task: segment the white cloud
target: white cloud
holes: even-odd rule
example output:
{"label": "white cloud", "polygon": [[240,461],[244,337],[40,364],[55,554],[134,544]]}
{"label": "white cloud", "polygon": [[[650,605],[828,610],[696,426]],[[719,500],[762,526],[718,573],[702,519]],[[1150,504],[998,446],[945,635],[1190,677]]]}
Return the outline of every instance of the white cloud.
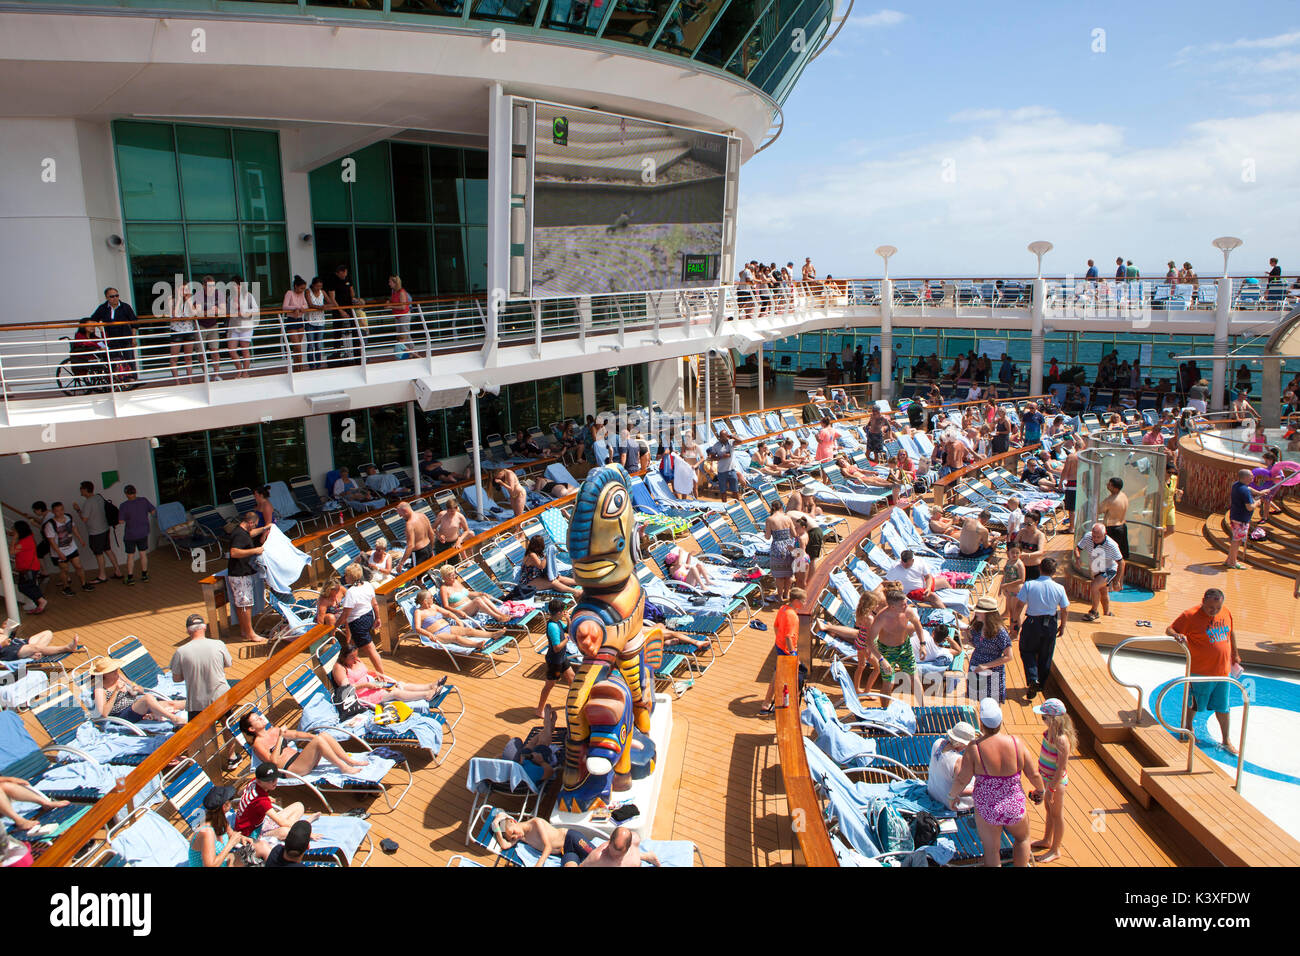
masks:
{"label": "white cloud", "polygon": [[[1300,53],[1290,52],[1288,48],[1300,45],[1300,30],[1265,37],[1257,38],[1242,38],[1232,41],[1187,46],[1178,51],[1172,66],[1183,66],[1194,62],[1218,72],[1235,72],[1245,74],[1287,72],[1300,68]],[[1263,57],[1254,51],[1287,51]]]}
{"label": "white cloud", "polygon": [[1021,122],[1056,116],[1056,111],[1046,107],[1036,106],[1029,106],[1013,110],[993,109],[971,109],[960,111],[949,116],[949,121],[955,123],[969,123],[1003,121]]}
{"label": "white cloud", "polygon": [[1275,49],[1300,44],[1300,30],[1268,37],[1251,39],[1241,38],[1229,43],[1218,42],[1209,44],[1188,46],[1179,51],[1179,57],[1200,53],[1250,49]]}
{"label": "white cloud", "polygon": [[874,28],[894,26],[904,21],[907,17],[903,12],[887,9],[882,9],[874,13],[860,16],[851,16],[847,22],[846,26],[870,29]]}
{"label": "white cloud", "polygon": [[[900,246],[899,268],[956,273],[1020,274],[1032,264],[1023,248],[1030,239],[1047,238],[1056,243],[1051,266],[1061,272],[1079,267],[1088,256],[1103,262],[1123,252],[1147,271],[1171,257],[1199,262],[1210,257],[1209,239],[1226,233],[1246,237],[1253,256],[1282,254],[1295,245],[1293,225],[1300,213],[1300,157],[1293,145],[1300,112],[1275,112],[1170,127],[1156,146],[1131,145],[1118,124],[1078,122],[1038,106],[1015,110],[967,111],[957,117],[977,116],[981,126],[882,157],[879,150],[849,162],[821,165],[774,188],[747,189],[743,171],[740,209],[741,255],[765,257],[813,254],[823,272],[862,274],[875,271],[868,251],[884,241]],[[1252,162],[1256,181],[1243,182],[1243,163]]]}

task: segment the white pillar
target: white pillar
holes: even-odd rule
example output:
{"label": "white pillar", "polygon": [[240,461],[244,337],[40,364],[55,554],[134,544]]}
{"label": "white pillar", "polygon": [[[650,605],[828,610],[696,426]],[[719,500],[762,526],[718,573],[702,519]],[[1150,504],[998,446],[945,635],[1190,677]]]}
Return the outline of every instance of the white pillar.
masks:
{"label": "white pillar", "polygon": [[1260,407],[1263,423],[1266,428],[1277,428],[1281,423],[1281,361],[1266,359],[1261,362],[1262,370],[1262,399]]}
{"label": "white pillar", "polygon": [[413,490],[416,495],[421,493],[421,482],[418,441],[417,436],[417,419],[414,401],[407,401],[407,421],[410,456],[411,456],[412,478],[414,483]]}
{"label": "white pillar", "polygon": [[879,397],[892,402],[893,396],[893,385],[892,376],[893,368],[892,307],[893,303],[892,280],[886,278],[881,281],[880,301],[881,315],[881,340],[880,344],[881,358],[880,364],[881,386],[881,393]]}
{"label": "white pillar", "polygon": [[482,354],[485,368],[495,366],[499,310],[504,306],[510,287],[511,166],[513,139],[511,100],[504,93],[500,83],[493,83],[489,90],[489,138],[488,199],[487,302],[485,316],[485,338]]}
{"label": "white pillar", "polygon": [[1033,280],[1031,311],[1031,362],[1029,382],[1029,395],[1037,394],[1042,389],[1043,369],[1044,336],[1046,289],[1045,280],[1040,277]]}
{"label": "white pillar", "polygon": [[[14,583],[9,554],[7,535],[5,539],[0,545],[0,582],[3,586],[3,594],[6,607],[7,619],[16,622],[21,622],[20,608]],[[0,521],[0,530],[7,530]]]}
{"label": "white pillar", "polygon": [[765,407],[764,358],[764,344],[760,341],[757,351],[758,383],[758,408],[761,412]]}
{"label": "white pillar", "polygon": [[711,350],[704,352],[704,382],[705,414],[704,421],[707,427],[711,421]]}
{"label": "white pillar", "polygon": [[596,405],[595,373],[591,371],[581,372],[582,403],[584,416],[590,415],[595,416],[597,412]]}
{"label": "white pillar", "polygon": [[1226,380],[1229,320],[1232,292],[1232,278],[1223,275],[1217,282],[1217,289],[1213,355],[1226,357],[1212,359],[1212,377],[1209,410],[1218,411],[1224,409],[1224,395]]}
{"label": "white pillar", "polygon": [[477,510],[479,520],[485,520],[482,506],[485,493],[482,482],[482,478],[480,454],[480,436],[477,405],[477,391],[472,389],[469,395],[472,448],[471,454],[473,474],[478,504]]}

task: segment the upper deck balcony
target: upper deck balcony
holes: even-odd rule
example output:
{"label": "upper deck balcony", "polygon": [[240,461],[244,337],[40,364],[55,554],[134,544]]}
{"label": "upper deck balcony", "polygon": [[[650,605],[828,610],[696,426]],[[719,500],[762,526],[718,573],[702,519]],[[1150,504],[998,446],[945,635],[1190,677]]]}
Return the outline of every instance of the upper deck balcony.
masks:
{"label": "upper deck balcony", "polygon": [[[167,315],[143,319],[124,340],[81,339],[84,349],[71,353],[77,325],[64,323],[0,326],[0,453],[119,440],[420,399],[429,408],[460,405],[471,387],[508,384],[725,349],[753,353],[765,343],[807,331],[856,327],[998,329],[1033,330],[1035,281],[1018,278],[963,279],[836,279],[746,295],[732,286],[703,291],[672,291],[559,299],[512,300],[493,310],[485,298],[417,300],[406,318],[367,306],[365,317],[332,317],[315,354],[311,337],[298,334],[277,309],[263,309],[257,317],[247,378],[238,378],[224,329],[220,354],[204,356],[202,339],[173,332]],[[1042,279],[1042,318],[1058,331],[1214,335],[1218,317],[1226,312],[1228,333],[1265,336],[1296,304],[1297,281],[1226,280],[1178,289],[1150,280],[1121,283]]]}

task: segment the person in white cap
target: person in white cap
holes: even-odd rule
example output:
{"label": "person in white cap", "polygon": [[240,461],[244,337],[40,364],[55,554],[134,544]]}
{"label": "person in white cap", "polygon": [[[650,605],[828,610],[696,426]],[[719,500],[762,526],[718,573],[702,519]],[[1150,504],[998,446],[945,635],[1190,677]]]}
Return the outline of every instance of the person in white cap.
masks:
{"label": "person in white cap", "polygon": [[1051,862],[1059,858],[1064,831],[1064,803],[1068,779],[1068,761],[1077,750],[1077,734],[1063,702],[1055,698],[1050,698],[1033,708],[1034,712],[1042,717],[1045,725],[1038,761],[1038,769],[1043,779],[1046,791],[1045,805],[1046,823],[1044,838],[1031,844],[1031,849],[1046,849],[1047,853],[1036,859],[1040,863]]}
{"label": "person in white cap", "polygon": [[980,737],[965,749],[958,773],[948,793],[948,805],[955,809],[958,797],[973,778],[974,786],[972,791],[978,831],[984,851],[984,865],[992,867],[1000,866],[1000,844],[1003,830],[1014,840],[1013,859],[1015,866],[1028,866],[1030,861],[1029,828],[1023,789],[1020,780],[1022,774],[1033,784],[1032,799],[1040,800],[1044,789],[1041,777],[1028,751],[1014,735],[1001,733],[1003,718],[1001,707],[995,699],[985,698],[979,703]]}
{"label": "person in white cap", "polygon": [[[934,742],[930,756],[927,788],[931,796],[942,803],[947,804],[950,791],[966,748],[979,737],[975,726],[963,721],[956,724],[942,737]],[[973,808],[973,780],[957,798],[953,808],[960,812]]]}

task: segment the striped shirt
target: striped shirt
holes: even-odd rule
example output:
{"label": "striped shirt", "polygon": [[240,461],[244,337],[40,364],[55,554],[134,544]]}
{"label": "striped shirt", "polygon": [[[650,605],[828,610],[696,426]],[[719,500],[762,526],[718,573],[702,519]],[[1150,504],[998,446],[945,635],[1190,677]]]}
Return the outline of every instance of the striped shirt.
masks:
{"label": "striped shirt", "polygon": [[[1117,543],[1107,535],[1100,544],[1096,544],[1089,533],[1078,545],[1079,551],[1088,557],[1093,574],[1102,573],[1109,573],[1116,569],[1122,558],[1122,554]],[[1094,562],[1093,555],[1095,549],[1102,555],[1099,566]]]}

